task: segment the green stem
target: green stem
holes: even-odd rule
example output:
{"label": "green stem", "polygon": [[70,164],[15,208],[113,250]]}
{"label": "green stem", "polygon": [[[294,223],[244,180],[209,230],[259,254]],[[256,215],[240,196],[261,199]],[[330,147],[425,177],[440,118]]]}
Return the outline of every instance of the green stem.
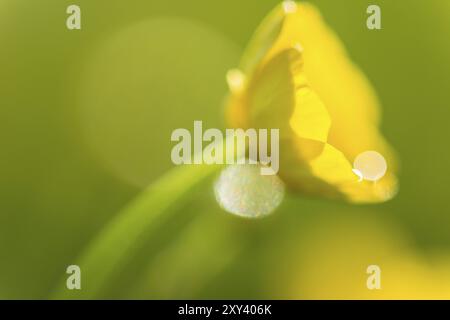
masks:
{"label": "green stem", "polygon": [[62,281],[53,297],[55,299],[81,298],[86,299],[98,297],[106,286],[113,280],[117,273],[132,255],[142,244],[145,240],[145,235],[159,226],[168,217],[164,214],[170,208],[174,213],[188,197],[191,190],[215,172],[222,166],[218,165],[190,165],[177,167],[167,173],[145,190],[126,207],[116,215],[114,219],[106,226],[87,248],[77,263],[81,270],[81,290],[67,290],[66,285],[66,280]]}

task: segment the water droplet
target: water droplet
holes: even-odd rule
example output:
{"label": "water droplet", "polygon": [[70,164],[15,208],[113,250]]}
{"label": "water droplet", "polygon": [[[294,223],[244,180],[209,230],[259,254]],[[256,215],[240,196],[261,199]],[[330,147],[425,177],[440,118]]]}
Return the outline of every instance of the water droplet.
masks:
{"label": "water droplet", "polygon": [[364,179],[364,178],[361,172],[357,169],[352,169],[353,173],[355,173],[358,177],[360,182],[361,181]]}
{"label": "water droplet", "polygon": [[224,169],[221,173],[214,186],[216,198],[221,207],[225,210],[236,215],[248,218],[255,218],[265,216],[274,211],[281,204],[284,194],[284,185],[280,178],[276,175],[261,175],[260,170],[262,165],[246,164],[241,164],[237,165],[232,165]]}
{"label": "water droplet", "polygon": [[300,43],[296,43],[293,47],[295,49],[300,53],[303,53],[304,49],[302,45]]}
{"label": "water droplet", "polygon": [[382,178],[385,174],[387,170],[387,164],[385,158],[379,153],[375,151],[366,151],[361,153],[355,158],[353,166],[354,166],[354,172],[359,172],[356,174],[366,180],[372,181],[376,181]]}
{"label": "water droplet", "polygon": [[244,84],[245,80],[245,76],[241,70],[237,69],[232,69],[227,72],[227,73],[226,77],[228,85],[231,91],[237,93],[241,91],[242,91]]}
{"label": "water droplet", "polygon": [[295,1],[293,1],[287,0],[282,3],[283,9],[286,14],[293,13],[295,13],[297,10],[297,5]]}

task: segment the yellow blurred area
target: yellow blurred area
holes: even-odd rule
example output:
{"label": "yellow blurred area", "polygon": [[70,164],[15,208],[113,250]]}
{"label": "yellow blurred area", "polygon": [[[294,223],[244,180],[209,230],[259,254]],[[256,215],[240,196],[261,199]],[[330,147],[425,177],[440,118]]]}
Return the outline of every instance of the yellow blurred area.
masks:
{"label": "yellow blurred area", "polygon": [[[302,244],[292,251],[289,257],[293,260],[287,263],[290,267],[283,282],[288,288],[287,298],[296,299],[450,299],[450,253],[426,254],[414,248],[407,240],[399,229],[376,220],[355,218],[351,219],[347,218],[330,224],[326,222],[309,230],[307,235],[300,237],[297,242]],[[380,270],[381,289],[368,289],[367,280],[372,273],[367,273],[367,268],[372,265],[379,266]]]}

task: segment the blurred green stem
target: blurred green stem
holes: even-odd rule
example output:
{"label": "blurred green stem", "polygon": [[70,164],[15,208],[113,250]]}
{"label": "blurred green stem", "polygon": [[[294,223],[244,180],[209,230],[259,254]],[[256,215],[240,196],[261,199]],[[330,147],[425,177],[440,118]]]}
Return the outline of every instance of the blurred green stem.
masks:
{"label": "blurred green stem", "polygon": [[66,279],[69,275],[61,282],[53,298],[58,299],[79,298],[86,299],[99,297],[102,291],[114,278],[134,252],[139,249],[145,240],[147,234],[160,226],[164,220],[168,218],[166,212],[176,212],[188,198],[194,188],[219,169],[221,165],[185,165],[173,169],[167,173],[145,190],[126,207],[116,215],[112,221],[106,226],[87,248],[77,264],[81,270],[81,290],[67,290],[66,285]]}

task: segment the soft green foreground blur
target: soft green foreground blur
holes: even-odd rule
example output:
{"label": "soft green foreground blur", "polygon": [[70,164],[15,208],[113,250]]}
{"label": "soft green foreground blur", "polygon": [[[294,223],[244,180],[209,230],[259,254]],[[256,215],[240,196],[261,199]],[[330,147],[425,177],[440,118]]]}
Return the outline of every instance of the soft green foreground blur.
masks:
{"label": "soft green foreground blur", "polygon": [[[0,0],[0,298],[49,298],[68,267],[77,262],[77,258],[106,223],[147,185],[173,166],[170,160],[171,131],[182,126],[191,129],[194,120],[203,120],[205,127],[223,127],[223,98],[226,92],[225,72],[236,65],[245,45],[259,22],[277,2],[273,0],[181,1],[69,0]],[[215,201],[211,181],[206,182],[181,212],[149,238],[148,244],[135,255],[99,298],[411,298],[450,298],[450,218],[448,195],[450,180],[450,150],[448,146],[450,110],[450,4],[444,0],[391,1],[315,0],[326,20],[341,37],[354,61],[364,70],[378,92],[383,108],[383,132],[398,152],[401,160],[400,191],[397,197],[385,204],[362,206],[289,195],[272,216],[258,220],[241,219],[222,211]],[[382,10],[382,31],[371,31],[366,28],[366,9],[369,4],[379,4]],[[366,267],[371,264],[380,265],[382,272],[382,291],[369,291],[366,287]],[[66,7],[77,3],[82,9],[82,31],[66,30]],[[82,280],[83,291],[90,286]]]}

